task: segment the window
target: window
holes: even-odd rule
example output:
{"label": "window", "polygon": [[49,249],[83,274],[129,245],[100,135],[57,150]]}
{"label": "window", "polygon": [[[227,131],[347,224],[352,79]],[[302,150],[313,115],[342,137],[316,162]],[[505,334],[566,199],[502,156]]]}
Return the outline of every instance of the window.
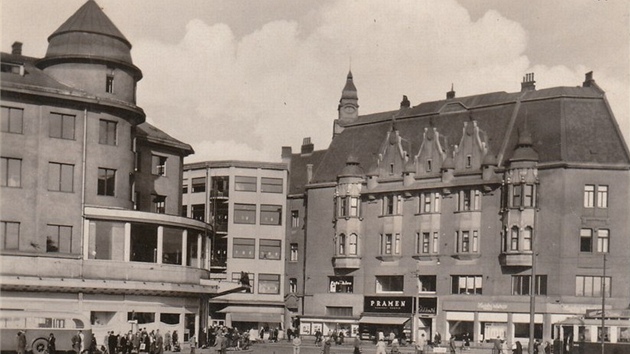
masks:
{"label": "window", "polygon": [[1,72],[22,75],[23,77],[24,73],[24,65],[22,64],[14,63],[2,62],[0,68]]}
{"label": "window", "polygon": [[[139,191],[134,191],[133,196],[134,196],[132,201],[133,203],[133,210],[140,210],[140,206],[141,194]],[[185,216],[186,211],[186,207],[184,207],[183,210],[184,215],[182,216]]]}
{"label": "window", "polygon": [[391,275],[386,276],[376,276],[376,293],[403,292],[404,288],[404,276],[400,275]]}
{"label": "window", "polygon": [[395,202],[396,196],[384,196],[382,200],[383,206],[382,215],[394,215],[395,211]]}
{"label": "window", "polygon": [[298,228],[300,225],[299,214],[299,210],[292,210],[291,212],[291,216],[292,228]]}
{"label": "window", "polygon": [[432,170],[432,160],[430,159],[426,159],[426,172],[431,172]]}
{"label": "window", "polygon": [[471,190],[463,190],[458,193],[458,211],[472,211],[481,209],[481,191],[473,189]]}
{"label": "window", "polygon": [[235,176],[235,186],[234,186],[236,191],[245,191],[256,192],[257,190],[257,177],[243,176]]}
{"label": "window", "polygon": [[293,294],[297,293],[297,278],[290,278],[289,281],[289,293]]}
{"label": "window", "polygon": [[72,239],[72,226],[54,225],[50,225],[50,223],[47,227],[46,252],[53,253],[71,253]]}
{"label": "window", "polygon": [[461,275],[457,276],[451,276],[452,284],[452,294],[482,294],[482,275]]}
{"label": "window", "polygon": [[213,176],[211,180],[212,187],[211,188],[211,197],[229,197],[229,176]]}
{"label": "window", "polygon": [[23,109],[3,106],[1,108],[1,131],[9,133],[22,134],[23,132]]}
{"label": "window", "polygon": [[270,193],[283,193],[283,182],[282,178],[275,178],[261,177],[261,192]]}
{"label": "window", "polygon": [[592,252],[592,243],[593,233],[592,229],[591,229],[584,228],[580,230],[580,252]]}
{"label": "window", "polygon": [[521,185],[515,185],[513,186],[512,187],[512,206],[515,207],[520,207],[521,205]]}
{"label": "window", "polygon": [[153,195],[153,212],[163,214],[165,214],[166,210],[166,196],[158,195]]}
{"label": "window", "polygon": [[356,234],[351,234],[348,239],[348,255],[357,255],[358,242],[358,238]]}
{"label": "window", "polygon": [[437,254],[438,252],[439,254],[439,233],[437,232],[433,232],[433,253]]}
{"label": "window", "polygon": [[281,240],[260,239],[259,244],[259,259],[278,260],[281,258]]}
{"label": "window", "polygon": [[280,275],[274,274],[259,274],[258,289],[258,294],[280,294]]}
{"label": "window", "polygon": [[[181,209],[181,213],[180,216],[184,217],[188,217],[187,210],[188,212],[188,207],[187,205],[183,205]],[[137,210],[135,207],[134,210]],[[135,203],[134,204],[135,206]]]}
{"label": "window", "polygon": [[73,140],[75,139],[75,115],[70,115],[55,113],[51,113],[49,123],[49,137],[54,138]]}
{"label": "window", "polygon": [[[255,274],[254,273],[241,272],[232,272],[232,274],[231,279],[232,283],[237,283],[244,284],[244,280],[248,280],[249,284],[249,286],[253,287],[254,282],[255,278]],[[247,279],[243,279],[243,273],[247,274]],[[248,289],[244,292],[250,293],[251,291],[252,290]]]}
{"label": "window", "polygon": [[337,241],[338,243],[338,254],[341,255],[345,255],[346,241],[346,237],[344,234],[340,234]]}
{"label": "window", "polygon": [[345,307],[347,306],[326,306],[326,316],[339,317],[351,317],[353,316],[352,311],[353,308],[351,306]]}
{"label": "window", "polygon": [[195,204],[191,205],[191,218],[195,219],[196,220],[204,221],[205,219],[205,204]]}
{"label": "window", "polygon": [[255,259],[255,239],[251,238],[233,238],[233,257],[238,258]]}
{"label": "window", "polygon": [[97,194],[104,196],[115,196],[115,178],[116,170],[104,168],[98,168],[98,179]]}
{"label": "window", "polygon": [[1,160],[0,172],[1,174],[1,186],[6,187],[21,187],[21,164],[22,160],[20,159],[2,157]]}
{"label": "window", "polygon": [[344,217],[348,215],[348,202],[346,197],[339,197],[338,202],[338,214],[337,212],[338,217]]}
{"label": "window", "polygon": [[260,208],[260,225],[281,225],[282,210],[282,206],[278,205],[267,205],[263,204]]}
{"label": "window", "polygon": [[107,145],[116,145],[116,137],[117,123],[113,121],[103,120],[101,118],[99,128],[99,143]]}
{"label": "window", "polygon": [[437,289],[436,285],[436,281],[437,277],[434,275],[419,275],[418,278],[418,292],[421,293],[435,293]]}
{"label": "window", "polygon": [[50,191],[73,192],[74,165],[68,164],[56,163],[50,162],[48,166],[48,190]]}
{"label": "window", "polygon": [[358,197],[343,196],[338,198],[338,211],[337,213],[338,217],[348,217],[346,216],[354,217],[358,217],[360,212],[359,210],[360,206],[360,202]]}
{"label": "window", "polygon": [[518,249],[519,239],[519,227],[517,226],[513,226],[510,233],[510,250],[515,251],[519,250]]}
{"label": "window", "polygon": [[329,276],[329,293],[353,293],[353,282],[354,278],[351,276]]}
{"label": "window", "polygon": [[296,243],[291,243],[290,246],[290,259],[288,259],[292,262],[297,262],[298,260],[298,244]]}
{"label": "window", "polygon": [[523,234],[523,250],[526,251],[531,251],[532,249],[532,235],[533,229],[529,226],[524,229]]}
{"label": "window", "polygon": [[156,155],[152,155],[152,174],[155,175],[161,176],[165,176],[166,172],[166,165],[167,157],[163,156]]}
{"label": "window", "polygon": [[600,208],[607,208],[608,206],[608,186],[602,185],[598,185],[597,188],[597,207]]}
{"label": "window", "polygon": [[576,296],[587,297],[602,297],[602,288],[605,297],[611,297],[611,277],[591,276],[576,276]]}
{"label": "window", "polygon": [[594,207],[595,187],[594,185],[585,185],[584,188],[584,207],[587,208],[592,208]]}
{"label": "window", "polygon": [[[512,275],[512,295],[531,295],[531,275]],[[547,295],[547,275],[536,275],[536,282],[534,286],[535,295]]]}
{"label": "window", "polygon": [[466,168],[471,168],[472,166],[472,157],[471,155],[467,155],[466,158]]}
{"label": "window", "polygon": [[183,179],[182,188],[182,194],[187,194],[188,192],[189,187],[188,185],[188,181],[187,179]]}
{"label": "window", "polygon": [[392,253],[393,239],[393,234],[381,234],[380,237],[381,237],[380,248],[380,253],[383,255],[391,255]]}
{"label": "window", "polygon": [[467,230],[460,231],[456,231],[457,246],[457,253],[479,253],[479,234],[478,230],[473,230],[471,235],[471,231]]}
{"label": "window", "polygon": [[234,203],[234,224],[256,224],[256,205],[252,204],[244,204]]}
{"label": "window", "polygon": [[416,234],[417,240],[417,247],[416,254],[429,254],[430,250],[430,246],[431,236],[429,232],[421,232],[423,233],[418,233]]}
{"label": "window", "polygon": [[609,230],[605,229],[598,229],[597,232],[597,252],[604,253],[608,253],[609,251]]}
{"label": "window", "polygon": [[201,177],[199,178],[192,178],[192,193],[206,192],[206,179],[205,177]]}
{"label": "window", "polygon": [[534,185],[529,184],[525,184],[524,186],[523,184],[523,206],[526,207],[531,207],[535,206],[534,189]]}
{"label": "window", "polygon": [[354,217],[360,216],[359,215],[359,198],[355,197],[350,197],[350,207],[349,216]]}
{"label": "window", "polygon": [[2,249],[7,250],[15,250],[19,249],[19,236],[20,224],[19,222],[1,221],[0,224],[0,234]]}
{"label": "window", "polygon": [[105,92],[108,93],[114,93],[114,76],[108,74],[106,77],[106,83]]}

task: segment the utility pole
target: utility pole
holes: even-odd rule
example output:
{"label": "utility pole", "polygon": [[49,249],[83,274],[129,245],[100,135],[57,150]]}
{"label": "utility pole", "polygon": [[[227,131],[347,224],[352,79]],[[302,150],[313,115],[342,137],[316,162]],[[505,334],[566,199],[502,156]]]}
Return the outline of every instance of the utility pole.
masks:
{"label": "utility pole", "polygon": [[601,320],[601,354],[605,354],[605,302],[606,290],[605,292],[606,286],[606,250],[601,250],[604,251],[603,256],[603,274],[601,286],[602,286],[601,293],[602,291],[602,299]]}

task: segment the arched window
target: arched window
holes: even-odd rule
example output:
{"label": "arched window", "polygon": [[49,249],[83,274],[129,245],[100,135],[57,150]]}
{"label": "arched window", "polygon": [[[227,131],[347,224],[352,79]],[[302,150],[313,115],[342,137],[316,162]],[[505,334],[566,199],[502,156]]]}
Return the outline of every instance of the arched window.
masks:
{"label": "arched window", "polygon": [[523,235],[523,250],[526,251],[531,251],[532,249],[532,227],[527,226],[524,230]]}
{"label": "arched window", "polygon": [[514,251],[518,250],[519,242],[519,229],[517,226],[513,226],[511,230],[510,239],[510,250]]}
{"label": "arched window", "polygon": [[349,236],[348,243],[348,254],[351,255],[357,255],[357,242],[358,242],[356,234],[352,234]]}
{"label": "arched window", "polygon": [[341,255],[345,255],[345,248],[346,238],[345,234],[340,234],[338,238],[338,254]]}

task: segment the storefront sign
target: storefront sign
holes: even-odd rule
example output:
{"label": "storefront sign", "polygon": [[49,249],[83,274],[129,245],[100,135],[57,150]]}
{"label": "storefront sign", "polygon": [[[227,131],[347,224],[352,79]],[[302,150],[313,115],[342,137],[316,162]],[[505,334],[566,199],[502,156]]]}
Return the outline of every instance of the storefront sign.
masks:
{"label": "storefront sign", "polygon": [[419,297],[418,300],[418,304],[417,311],[419,314],[436,315],[437,313],[437,298],[435,297]]}
{"label": "storefront sign", "polygon": [[506,304],[491,302],[479,302],[478,304],[477,302],[477,307],[479,310],[490,311],[504,311],[508,309],[508,305]]}
{"label": "storefront sign", "polygon": [[399,297],[369,296],[364,297],[364,311],[367,312],[395,313],[411,313],[412,309],[412,297]]}

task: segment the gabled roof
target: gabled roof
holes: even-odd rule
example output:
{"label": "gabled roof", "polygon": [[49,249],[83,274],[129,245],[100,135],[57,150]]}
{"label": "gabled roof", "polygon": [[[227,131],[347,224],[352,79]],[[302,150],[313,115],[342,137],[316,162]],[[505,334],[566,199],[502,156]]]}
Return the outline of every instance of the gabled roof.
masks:
{"label": "gabled roof", "polygon": [[[518,138],[517,130],[526,123],[533,140],[533,147],[538,154],[540,164],[552,163],[604,165],[630,168],[629,153],[603,92],[599,87],[593,85],[585,87],[561,87],[512,93],[497,92],[423,103],[405,110],[396,110],[359,116],[357,120],[345,124],[342,132],[334,137],[314,174],[312,183],[334,182],[344,167],[348,155],[352,154],[357,157],[362,168],[367,171],[374,165],[381,145],[390,129],[392,116],[396,115],[396,127],[403,139],[409,143],[405,147],[410,156],[415,156],[420,148],[424,128],[435,127],[446,140],[446,149],[452,151],[455,144],[459,143],[462,137],[464,123],[473,119],[486,134],[489,154],[497,156],[499,166],[505,166],[517,146]],[[455,102],[465,109],[444,112],[441,108]]]}
{"label": "gabled roof", "polygon": [[136,126],[135,136],[148,142],[165,146],[178,150],[182,153],[183,156],[187,156],[194,153],[194,151],[191,145],[182,142],[172,137],[163,131],[152,125],[146,122]]}

